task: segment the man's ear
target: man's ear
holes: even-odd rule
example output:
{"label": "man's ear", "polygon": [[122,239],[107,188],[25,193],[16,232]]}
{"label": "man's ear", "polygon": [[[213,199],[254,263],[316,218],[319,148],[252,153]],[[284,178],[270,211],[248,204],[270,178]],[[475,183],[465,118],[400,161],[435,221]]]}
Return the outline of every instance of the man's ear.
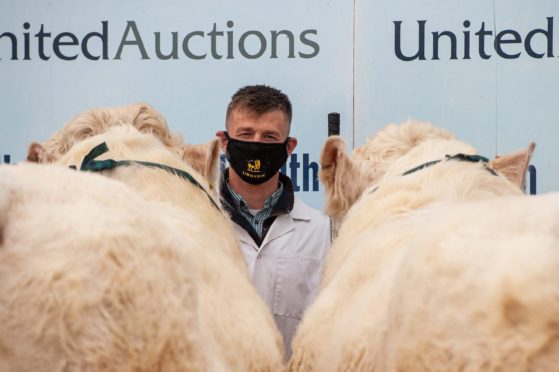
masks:
{"label": "man's ear", "polygon": [[42,145],[36,142],[34,142],[29,145],[28,150],[27,160],[30,162],[41,163],[49,163],[54,161],[55,159],[46,152]]}
{"label": "man's ear", "polygon": [[496,171],[504,175],[504,176],[523,190],[525,189],[526,172],[533,152],[535,148],[535,143],[530,143],[526,149],[509,154],[497,157],[497,158],[489,162],[489,166]]}
{"label": "man's ear", "polygon": [[216,137],[220,140],[219,144],[221,148],[221,149],[224,153],[226,152],[227,140],[224,131],[217,131],[216,133]]}
{"label": "man's ear", "polygon": [[343,217],[351,206],[360,196],[361,190],[359,186],[362,182],[358,182],[361,176],[359,170],[345,151],[345,141],[339,136],[330,136],[324,144],[320,159],[321,167],[319,174],[320,181],[324,184],[326,191],[326,213],[333,217]]}
{"label": "man's ear", "polygon": [[298,142],[296,138],[294,137],[290,137],[288,142],[287,145],[288,156],[290,156],[295,148],[296,148]]}

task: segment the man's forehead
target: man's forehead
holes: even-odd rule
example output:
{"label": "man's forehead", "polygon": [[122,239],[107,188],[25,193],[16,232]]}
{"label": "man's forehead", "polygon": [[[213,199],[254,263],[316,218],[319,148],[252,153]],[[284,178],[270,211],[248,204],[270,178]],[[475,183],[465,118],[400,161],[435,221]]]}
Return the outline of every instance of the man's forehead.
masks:
{"label": "man's forehead", "polygon": [[253,111],[246,109],[236,109],[231,112],[227,123],[228,125],[234,122],[237,127],[242,126],[263,125],[273,123],[281,123],[283,128],[284,127],[289,130],[290,125],[289,124],[287,116],[282,110],[278,109],[271,110],[263,113],[256,113]]}
{"label": "man's forehead", "polygon": [[248,107],[238,107],[231,111],[230,116],[243,117],[250,119],[256,119],[266,115],[273,114],[282,114],[287,121],[287,115],[280,108],[276,108],[261,112],[255,111]]}
{"label": "man's forehead", "polygon": [[262,115],[262,113],[257,113],[247,108],[237,108],[233,110],[232,110],[230,114],[230,119],[234,118],[238,120],[247,119],[255,119]]}

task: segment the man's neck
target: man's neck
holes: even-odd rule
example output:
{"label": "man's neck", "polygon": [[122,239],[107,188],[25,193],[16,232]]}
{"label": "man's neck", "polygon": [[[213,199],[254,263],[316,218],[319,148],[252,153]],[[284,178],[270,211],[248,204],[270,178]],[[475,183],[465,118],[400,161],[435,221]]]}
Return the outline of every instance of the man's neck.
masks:
{"label": "man's neck", "polygon": [[278,188],[279,172],[269,180],[261,184],[256,185],[250,184],[244,181],[229,167],[229,185],[236,192],[247,202],[249,208],[256,210],[262,209],[267,198],[271,196]]}

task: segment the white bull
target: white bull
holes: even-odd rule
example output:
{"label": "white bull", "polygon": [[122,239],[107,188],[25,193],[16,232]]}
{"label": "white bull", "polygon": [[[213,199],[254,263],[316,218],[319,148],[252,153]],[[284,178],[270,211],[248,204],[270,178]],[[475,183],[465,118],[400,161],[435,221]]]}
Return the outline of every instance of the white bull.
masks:
{"label": "white bull", "polygon": [[182,371],[227,370],[224,358],[218,351],[217,341],[203,333],[204,314],[199,311],[199,270],[192,252],[185,248],[184,234],[176,229],[179,216],[175,208],[166,209],[148,202],[123,184],[97,175],[71,171],[63,167],[22,164],[0,168],[0,371]]}
{"label": "white bull", "polygon": [[[13,371],[97,370],[114,371],[276,371],[284,369],[281,339],[270,313],[253,288],[228,217],[213,204],[219,204],[212,191],[216,177],[207,181],[180,158],[182,143],[166,144],[156,133],[144,134],[123,121],[73,141],[61,136],[69,145],[56,153],[36,143],[30,149],[29,159],[55,161],[58,165],[24,164],[0,167],[0,366],[0,370]],[[91,149],[104,142],[109,150],[90,161],[117,160],[133,160],[162,164],[164,169],[131,162],[102,172],[113,179],[68,169],[68,164],[80,167]],[[209,160],[204,166],[210,174],[217,174],[218,144],[215,140],[208,146]]]}
{"label": "white bull", "polygon": [[476,155],[475,149],[458,140],[448,132],[420,122],[409,122],[400,126],[389,125],[350,156],[345,155],[343,141],[338,137],[329,138],[321,156],[321,179],[326,185],[328,213],[343,221],[328,258],[319,296],[306,313],[294,339],[290,371],[559,371],[559,195],[525,196],[521,188],[533,145],[526,150],[488,162]]}

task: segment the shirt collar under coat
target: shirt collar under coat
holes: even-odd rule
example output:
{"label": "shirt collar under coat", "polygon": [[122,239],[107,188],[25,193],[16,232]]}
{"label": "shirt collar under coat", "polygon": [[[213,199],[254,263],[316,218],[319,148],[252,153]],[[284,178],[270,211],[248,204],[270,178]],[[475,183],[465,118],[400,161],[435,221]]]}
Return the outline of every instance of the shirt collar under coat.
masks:
{"label": "shirt collar under coat", "polygon": [[[273,214],[276,215],[290,214],[293,219],[302,220],[310,220],[310,216],[303,205],[300,203],[295,203],[295,196],[293,186],[290,178],[280,172],[279,175],[279,180],[284,186],[284,192],[275,205]],[[226,168],[222,175],[222,180],[220,188],[220,193],[223,207],[231,213],[234,208],[234,202],[227,188],[227,184],[229,177],[228,172],[229,168]]]}

